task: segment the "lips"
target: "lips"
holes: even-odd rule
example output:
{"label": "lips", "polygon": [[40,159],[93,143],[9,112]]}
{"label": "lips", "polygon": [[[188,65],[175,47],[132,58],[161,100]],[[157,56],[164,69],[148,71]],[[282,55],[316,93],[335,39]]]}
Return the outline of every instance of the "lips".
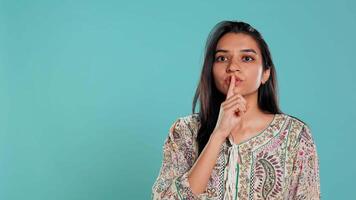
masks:
{"label": "lips", "polygon": [[[239,85],[239,83],[240,85],[243,80],[240,78],[235,76],[235,86]],[[230,85],[231,78],[229,76],[226,80],[225,78],[225,83],[228,85]]]}

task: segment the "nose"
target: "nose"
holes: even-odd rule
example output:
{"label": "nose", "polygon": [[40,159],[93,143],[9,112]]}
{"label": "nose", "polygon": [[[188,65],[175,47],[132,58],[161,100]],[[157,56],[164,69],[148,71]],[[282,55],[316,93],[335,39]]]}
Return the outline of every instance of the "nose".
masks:
{"label": "nose", "polygon": [[240,70],[241,68],[236,63],[232,62],[231,62],[226,69],[227,74],[229,72],[241,71]]}

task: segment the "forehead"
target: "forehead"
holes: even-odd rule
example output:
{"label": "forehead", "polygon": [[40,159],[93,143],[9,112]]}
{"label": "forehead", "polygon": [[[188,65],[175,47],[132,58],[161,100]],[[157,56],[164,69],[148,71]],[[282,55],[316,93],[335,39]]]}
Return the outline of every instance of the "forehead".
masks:
{"label": "forehead", "polygon": [[227,33],[220,38],[217,44],[216,49],[224,49],[230,51],[235,51],[237,52],[241,50],[242,49],[253,49],[259,54],[260,54],[260,50],[256,41],[250,36],[246,34],[240,33]]}

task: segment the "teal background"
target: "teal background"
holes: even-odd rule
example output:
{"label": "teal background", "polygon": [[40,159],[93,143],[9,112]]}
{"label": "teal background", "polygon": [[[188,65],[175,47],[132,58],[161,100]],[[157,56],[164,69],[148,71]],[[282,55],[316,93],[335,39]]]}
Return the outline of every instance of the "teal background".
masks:
{"label": "teal background", "polygon": [[281,107],[284,112],[295,116],[310,124],[320,159],[321,190],[323,199],[355,199],[354,186],[356,163],[354,158],[356,134],[355,80],[356,6],[352,1],[225,1],[78,1],[0,0],[0,200],[45,200],[150,199],[151,187],[157,176],[161,165],[163,143],[168,133],[169,126],[179,117],[190,114],[192,101],[202,64],[203,50],[207,36],[213,26],[221,20],[244,20],[259,30],[269,44],[277,70]]}

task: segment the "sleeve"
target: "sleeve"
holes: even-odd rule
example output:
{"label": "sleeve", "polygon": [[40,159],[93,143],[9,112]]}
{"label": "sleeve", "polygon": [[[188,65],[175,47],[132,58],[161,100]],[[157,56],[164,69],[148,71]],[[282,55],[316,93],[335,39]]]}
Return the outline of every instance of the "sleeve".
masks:
{"label": "sleeve", "polygon": [[167,200],[193,200],[200,199],[201,195],[195,195],[192,191],[189,184],[188,179],[188,173],[190,169],[193,164],[193,154],[192,137],[187,137],[192,135],[183,120],[180,118],[175,121],[171,127],[170,127],[168,136],[165,141],[163,147],[163,159],[159,173],[157,178],[152,187],[151,199],[158,200],[164,199]]}
{"label": "sleeve", "polygon": [[320,189],[319,163],[319,160],[316,148],[310,128],[304,124],[302,130],[299,136],[299,145],[297,148],[297,154],[294,162],[292,176],[292,181],[290,187],[290,199],[318,200],[321,198]]}

